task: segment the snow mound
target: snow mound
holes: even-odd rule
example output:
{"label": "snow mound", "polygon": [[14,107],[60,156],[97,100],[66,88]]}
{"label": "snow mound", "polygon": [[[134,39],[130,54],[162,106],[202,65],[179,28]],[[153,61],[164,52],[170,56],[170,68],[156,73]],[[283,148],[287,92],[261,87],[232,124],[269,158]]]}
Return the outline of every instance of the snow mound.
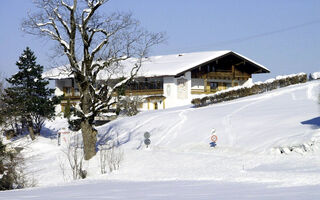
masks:
{"label": "snow mound", "polygon": [[320,72],[315,72],[311,74],[312,79],[320,79]]}

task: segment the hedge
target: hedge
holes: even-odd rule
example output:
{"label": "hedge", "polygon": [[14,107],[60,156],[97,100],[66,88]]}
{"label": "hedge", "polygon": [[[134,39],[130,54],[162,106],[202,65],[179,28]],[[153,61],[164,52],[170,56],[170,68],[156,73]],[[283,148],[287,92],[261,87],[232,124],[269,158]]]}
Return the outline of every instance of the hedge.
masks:
{"label": "hedge", "polygon": [[200,107],[208,105],[225,101],[228,101],[252,95],[259,94],[280,88],[285,87],[296,84],[303,83],[307,82],[307,74],[303,73],[299,73],[301,74],[296,74],[285,76],[280,76],[275,79],[270,79],[264,82],[258,82],[250,86],[238,86],[234,87],[221,91],[217,92],[212,95],[203,97],[204,98],[196,98],[191,101],[191,103],[195,105],[195,107]]}

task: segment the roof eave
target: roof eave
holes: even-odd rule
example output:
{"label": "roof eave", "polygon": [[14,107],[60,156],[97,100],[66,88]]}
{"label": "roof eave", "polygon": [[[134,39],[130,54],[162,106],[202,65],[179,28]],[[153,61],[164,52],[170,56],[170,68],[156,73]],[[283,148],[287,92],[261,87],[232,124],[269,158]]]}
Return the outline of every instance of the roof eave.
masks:
{"label": "roof eave", "polygon": [[260,69],[256,72],[255,72],[251,74],[264,73],[270,73],[270,70],[269,70],[265,67],[247,58],[246,57],[239,54],[235,52],[231,51],[228,52],[220,56],[209,60],[205,62],[195,66],[183,71],[176,74],[176,76],[180,76],[187,72],[199,67],[207,64],[214,61],[222,58],[231,54],[232,54],[239,57],[249,63],[255,66]]}

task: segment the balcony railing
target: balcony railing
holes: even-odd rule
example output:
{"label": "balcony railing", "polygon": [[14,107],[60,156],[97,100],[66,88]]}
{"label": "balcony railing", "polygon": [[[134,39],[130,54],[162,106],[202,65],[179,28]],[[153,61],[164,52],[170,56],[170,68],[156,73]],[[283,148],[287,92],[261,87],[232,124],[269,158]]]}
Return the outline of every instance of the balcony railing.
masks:
{"label": "balcony railing", "polygon": [[149,89],[145,90],[127,90],[125,91],[125,95],[139,96],[142,95],[163,95],[164,91],[163,93],[163,89]]}
{"label": "balcony railing", "polygon": [[217,72],[210,72],[204,76],[206,76],[206,78],[211,79],[219,79],[217,78],[222,79],[220,78],[225,79],[232,79],[233,75],[232,77],[232,72],[230,71],[221,71]]}
{"label": "balcony railing", "polygon": [[80,99],[80,94],[78,95],[65,95],[63,99],[66,100],[70,99],[71,100],[75,100]]}
{"label": "balcony railing", "polygon": [[191,89],[191,94],[196,94],[194,95],[201,94],[212,94],[220,90],[217,89],[213,89],[207,90],[206,91],[203,89]]}

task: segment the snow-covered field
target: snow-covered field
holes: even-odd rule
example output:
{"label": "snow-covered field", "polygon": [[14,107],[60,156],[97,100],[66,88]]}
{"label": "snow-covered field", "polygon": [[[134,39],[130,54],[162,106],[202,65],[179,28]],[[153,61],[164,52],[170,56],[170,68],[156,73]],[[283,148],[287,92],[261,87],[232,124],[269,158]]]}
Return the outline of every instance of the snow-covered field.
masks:
{"label": "snow-covered field", "polygon": [[28,189],[16,191],[0,192],[0,199],[13,200],[23,200],[27,199],[42,200],[54,200],[59,199],[63,200],[78,199],[86,200],[91,199],[112,199],[119,200],[138,199],[157,200],[161,199],[170,200],[206,200],[210,199],[225,200],[269,200],[273,199],[290,200],[296,199],[303,200],[315,200],[319,198],[319,186],[285,187],[273,187],[269,184],[251,183],[237,183],[210,181],[169,181],[147,182],[109,181],[97,181],[81,183],[76,185],[72,185],[53,187],[46,187],[34,189]]}
{"label": "snow-covered field", "polygon": [[[307,83],[280,89],[271,92],[200,108],[193,108],[188,106],[165,110],[145,112],[133,117],[119,119],[98,128],[99,132],[98,142],[102,144],[106,141],[112,139],[120,143],[120,147],[124,153],[124,159],[117,171],[101,175],[99,165],[99,154],[84,165],[88,173],[88,178],[80,181],[71,181],[70,174],[61,146],[57,146],[56,133],[60,128],[66,126],[66,122],[61,119],[46,123],[45,137],[38,137],[36,141],[32,142],[26,139],[15,140],[15,145],[28,143],[28,147],[23,152],[27,159],[26,171],[37,180],[39,188],[4,192],[0,192],[0,199],[183,199],[320,199],[320,123],[318,99],[320,88],[320,81],[312,81]],[[218,137],[217,145],[214,149],[209,146],[212,128],[214,128]],[[150,132],[151,145],[148,149],[143,143],[145,131]],[[66,176],[62,176],[62,168],[65,168]]]}

